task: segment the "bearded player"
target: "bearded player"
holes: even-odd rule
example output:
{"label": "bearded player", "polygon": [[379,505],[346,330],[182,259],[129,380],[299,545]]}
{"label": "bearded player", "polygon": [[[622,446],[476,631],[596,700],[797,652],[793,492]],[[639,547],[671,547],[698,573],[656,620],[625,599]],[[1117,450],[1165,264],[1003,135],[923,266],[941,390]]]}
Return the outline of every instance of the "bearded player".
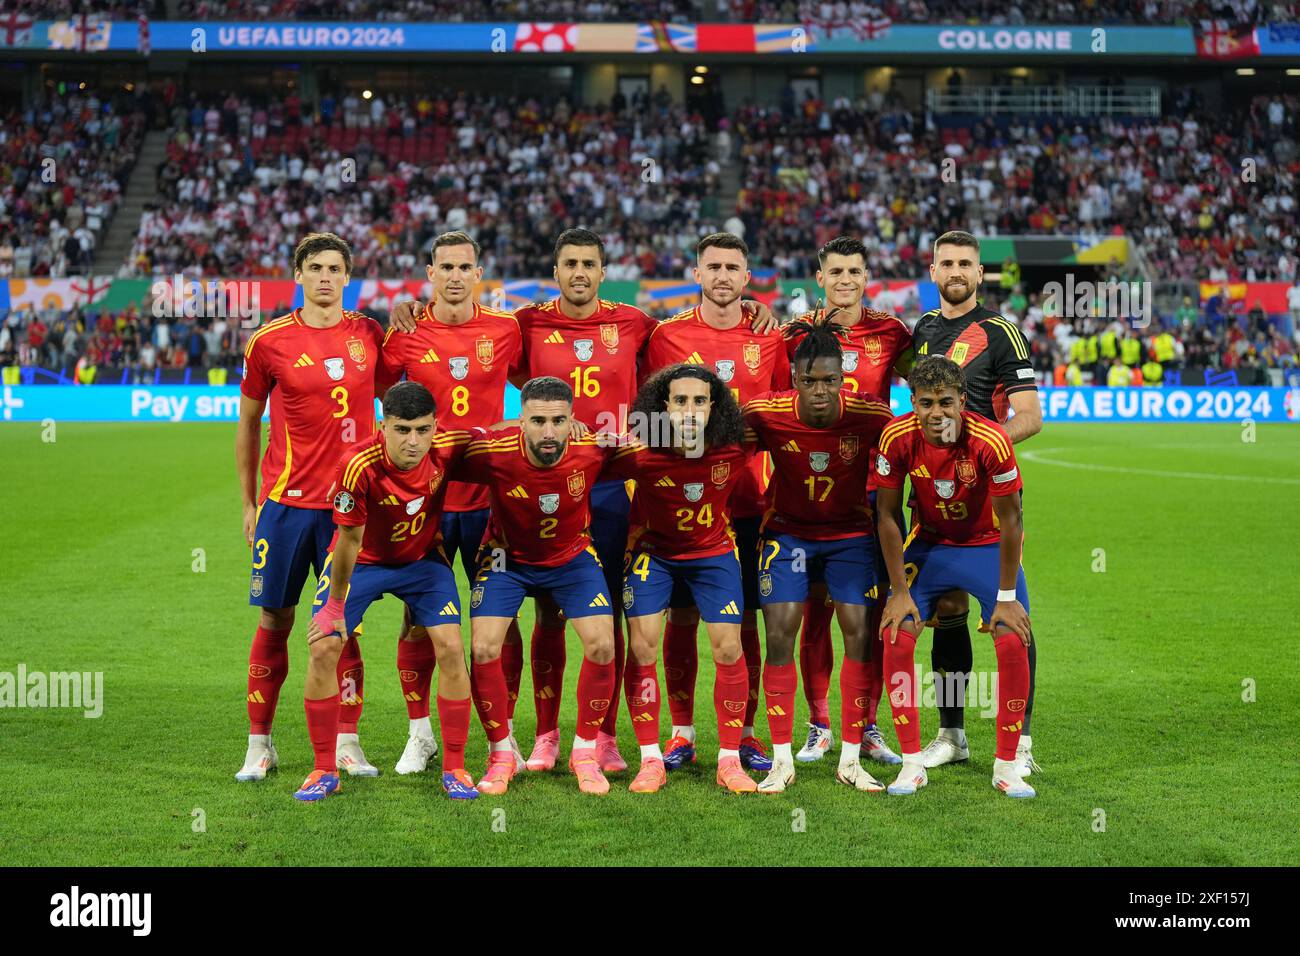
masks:
{"label": "bearded player", "polygon": [[[352,255],[348,243],[333,233],[313,233],[300,240],[294,251],[294,279],[303,289],[303,306],[255,331],[246,344],[235,452],[243,502],[243,529],[253,553],[249,603],[261,610],[249,657],[247,703],[250,724],[247,753],[237,781],[261,781],[279,760],[270,735],[280,690],[288,672],[288,638],[295,620],[295,609],[310,569],[320,576],[334,531],[329,491],[337,461],[346,446],[369,437],[375,430],[374,399],[395,378],[382,364],[382,329],[371,317],[342,309],[342,293],[350,278]],[[338,680],[350,679],[354,691],[341,706],[336,762],[354,775],[377,775],[360,748],[355,726],[362,709],[362,671],[358,642],[348,637],[340,653]],[[261,461],[260,491],[257,470],[262,414],[270,402],[269,442]]]}
{"label": "bearded player", "polygon": [[[922,316],[912,332],[915,357],[945,355],[963,369],[968,409],[1002,426],[1013,445],[1038,433],[1042,428],[1042,413],[1027,344],[1016,325],[979,303],[976,295],[983,278],[978,239],[969,233],[956,231],[940,235],[934,244],[930,274],[940,291],[941,307]],[[955,589],[936,602],[932,667],[943,679],[944,694],[939,707],[940,729],[935,739],[925,749],[923,761],[928,768],[968,759],[969,751],[964,731],[965,676],[972,668],[971,642],[967,624],[969,601],[967,595]],[[1028,777],[1037,767],[1031,751],[1030,723],[1033,709],[1036,642],[1028,646],[1030,681],[1017,760],[1020,774]]]}
{"label": "bearded player", "polygon": [[[842,374],[844,387],[860,396],[889,405],[892,374],[905,375],[912,362],[912,336],[906,324],[897,316],[866,307],[864,299],[869,277],[866,246],[859,239],[842,235],[827,242],[818,252],[819,266],[815,279],[824,292],[826,309],[805,314],[801,320],[807,324],[830,318],[838,326],[842,349]],[[833,745],[827,697],[834,666],[833,643],[830,638],[833,607],[823,582],[815,581],[806,607],[800,646],[800,669],[810,712],[808,737],[794,759],[804,762],[819,760]],[[867,756],[881,763],[896,764],[900,759],[889,749],[875,723],[881,694],[883,649],[879,642],[879,617],[884,601],[871,604],[872,625],[867,632],[874,645],[869,657],[870,686],[866,728],[862,736]],[[786,329],[788,349],[792,359],[803,334],[798,323]],[[885,568],[876,542],[876,579],[883,579]]]}
{"label": "bearded player", "polygon": [[[454,429],[487,428],[503,419],[506,383],[522,361],[523,344],[518,323],[510,313],[490,309],[475,302],[472,295],[483,274],[479,244],[465,232],[453,231],[435,237],[426,273],[435,290],[434,301],[417,314],[413,332],[390,329],[383,342],[388,365],[429,389],[438,405],[440,427]],[[397,664],[410,725],[407,743],[395,768],[398,774],[422,773],[438,748],[430,723],[430,690],[435,661],[434,643],[422,627],[412,626],[406,620],[398,643]],[[489,521],[489,494],[483,485],[463,482],[449,482],[441,520],[442,543],[449,557],[458,554],[467,580],[472,580],[477,570],[476,557]],[[517,623],[514,642],[505,646],[519,651]],[[517,667],[514,690],[518,689]]]}
{"label": "bearded player", "polygon": [[731,494],[744,474],[750,455],[742,445],[744,430],[738,406],[722,380],[702,366],[679,364],[654,374],[641,389],[632,413],[632,442],[617,451],[609,469],[617,477],[636,480],[622,598],[628,621],[631,655],[624,679],[629,711],[641,753],[641,768],[629,788],[631,792],[656,793],[667,780],[659,734],[660,697],[657,664],[664,614],[675,588],[686,588],[705,623],[716,666],[714,697],[719,743],[716,783],[733,793],[753,792],[757,787],[739,762],[743,720],[748,701],[748,675],[741,644],[741,624],[744,602],[740,567],[728,513]]}
{"label": "bearded player", "polygon": [[[645,369],[656,369],[679,363],[696,364],[713,369],[740,405],[767,392],[790,387],[790,372],[781,333],[749,322],[739,297],[750,279],[745,241],[731,233],[714,233],[699,241],[694,277],[701,287],[702,303],[660,324],[653,332],[646,348]],[[740,633],[748,678],[748,702],[743,721],[740,755],[744,768],[763,771],[772,765],[762,744],[754,734],[753,722],[759,699],[761,652],[758,634],[757,542],[766,479],[767,455],[754,456],[732,498],[732,517],[741,567],[745,606]],[[663,757],[666,769],[673,770],[695,759],[693,713],[698,657],[696,635],[700,614],[681,593],[670,608],[664,639],[664,666],[673,730]]]}
{"label": "bearded player", "polygon": [[577,683],[577,726],[569,763],[583,793],[604,794],[610,789],[596,757],[596,737],[617,686],[614,682],[612,605],[590,535],[590,494],[611,453],[592,436],[570,439],[573,393],[560,379],[544,377],[528,381],[521,390],[520,424],[472,443],[455,477],[488,485],[492,500],[492,519],[471,593],[472,688],[475,705],[490,742],[489,763],[477,789],[488,794],[504,794],[518,768],[505,721],[509,695],[501,664],[501,650],[508,628],[526,596],[549,593],[576,631],[585,652]]}
{"label": "bearded player", "polygon": [[[929,783],[919,733],[914,660],[916,637],[944,594],[955,589],[976,596],[993,641],[998,663],[997,749],[993,767],[992,786],[1012,797],[1031,798],[1037,794],[1019,773],[1016,759],[1030,685],[1027,648],[1033,644],[1025,577],[1020,565],[1022,533],[1020,501],[1021,479],[1011,443],[1003,427],[967,409],[967,391],[960,366],[943,356],[919,358],[909,378],[915,412],[893,419],[881,435],[875,463],[880,536],[892,589],[883,617],[886,650],[885,673],[903,765],[888,793],[910,795]],[[915,504],[913,532],[905,546],[902,531],[902,486],[910,473]]]}
{"label": "bearded player", "polygon": [[792,745],[795,675],[793,651],[814,573],[819,575],[830,594],[845,643],[845,657],[841,669],[841,753],[835,779],[860,791],[879,792],[885,788],[860,763],[869,687],[868,609],[875,586],[873,527],[866,491],[871,448],[891,415],[888,406],[842,390],[842,354],[835,325],[824,321],[814,324],[800,323],[801,340],[793,358],[794,390],[765,395],[744,406],[746,427],[773,456],[773,475],[761,531],[759,580],[767,642],[763,682],[773,746],[773,768],[758,788],[763,793],[782,793],[795,779]]}
{"label": "bearded player", "polygon": [[478,794],[463,764],[470,717],[469,680],[461,637],[458,592],[454,574],[440,544],[440,513],[447,487],[446,476],[462,458],[472,437],[467,432],[437,430],[434,397],[418,382],[402,382],[389,389],[383,400],[381,433],[347,450],[338,465],[332,514],[339,529],[323,574],[309,637],[311,652],[305,703],[308,729],[315,754],[315,769],[295,795],[298,800],[317,801],[337,791],[339,782],[333,755],[340,696],[336,667],[344,636],[357,631],[369,606],[387,592],[403,601],[413,624],[431,637],[441,668],[437,709],[445,742],[442,781],[445,792],[453,799],[475,799]]}

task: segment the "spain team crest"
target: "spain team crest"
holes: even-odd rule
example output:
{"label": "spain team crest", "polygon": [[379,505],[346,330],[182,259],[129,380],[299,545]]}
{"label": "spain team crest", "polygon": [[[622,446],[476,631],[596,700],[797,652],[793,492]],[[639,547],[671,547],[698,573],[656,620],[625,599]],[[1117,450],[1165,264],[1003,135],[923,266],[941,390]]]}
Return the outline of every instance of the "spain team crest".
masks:
{"label": "spain team crest", "polygon": [[357,338],[347,339],[346,344],[350,358],[358,365],[365,363],[367,359],[367,353],[364,342]]}
{"label": "spain team crest", "polygon": [[967,358],[969,351],[969,343],[963,342],[958,342],[953,346],[950,357],[953,362],[959,365],[963,365]]}
{"label": "spain team crest", "polygon": [[879,336],[873,335],[864,337],[862,344],[864,353],[868,360],[875,364],[879,362],[883,350],[881,341]]}
{"label": "spain team crest", "polygon": [[747,343],[743,345],[742,354],[743,360],[745,364],[752,372],[756,372],[761,365],[762,357],[761,346],[757,343]]}
{"label": "spain team crest", "polygon": [[724,485],[730,476],[731,462],[722,462],[713,465],[711,471],[711,481],[716,485]]}
{"label": "spain team crest", "polygon": [[965,484],[972,484],[976,479],[976,468],[974,462],[968,459],[961,459],[956,462],[955,467],[956,477]]}
{"label": "spain team crest", "polygon": [[611,323],[604,323],[600,325],[600,336],[602,345],[612,353],[616,350],[619,344],[619,334],[618,325]]}
{"label": "spain team crest", "polygon": [[859,436],[855,435],[841,436],[839,444],[839,454],[841,458],[847,462],[851,462],[857,457],[860,447],[859,440]]}
{"label": "spain team crest", "polygon": [[478,608],[482,603],[484,596],[484,587],[480,585],[473,588],[471,595],[471,606],[474,608]]}
{"label": "spain team crest", "polygon": [[586,488],[585,477],[584,473],[580,472],[568,476],[567,483],[567,490],[572,497],[579,498],[582,496]]}
{"label": "spain team crest", "polygon": [[431,496],[435,494],[442,483],[444,477],[444,473],[440,472],[434,475],[429,481],[429,495]]}
{"label": "spain team crest", "polygon": [[482,336],[476,340],[475,344],[476,350],[476,357],[479,363],[489,369],[494,359],[494,342],[490,337]]}

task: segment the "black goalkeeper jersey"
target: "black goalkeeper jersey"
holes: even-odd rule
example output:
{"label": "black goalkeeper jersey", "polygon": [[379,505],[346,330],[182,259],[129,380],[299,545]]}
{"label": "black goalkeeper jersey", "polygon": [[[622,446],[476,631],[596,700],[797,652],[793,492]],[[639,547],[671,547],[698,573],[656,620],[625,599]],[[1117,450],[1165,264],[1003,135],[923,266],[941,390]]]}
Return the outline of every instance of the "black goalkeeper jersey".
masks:
{"label": "black goalkeeper jersey", "polygon": [[963,368],[966,380],[968,409],[1000,423],[1006,422],[1009,405],[1008,395],[1037,388],[1026,340],[1018,328],[1010,321],[981,305],[973,309],[955,320],[944,318],[938,309],[925,313],[913,329],[913,348],[917,359],[930,355],[944,355]]}

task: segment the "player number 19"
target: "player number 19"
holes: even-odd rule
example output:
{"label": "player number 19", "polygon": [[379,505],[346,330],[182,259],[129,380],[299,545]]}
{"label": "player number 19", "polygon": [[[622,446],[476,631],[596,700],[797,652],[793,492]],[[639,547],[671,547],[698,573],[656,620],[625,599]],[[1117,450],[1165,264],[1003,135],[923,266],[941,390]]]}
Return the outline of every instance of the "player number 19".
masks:
{"label": "player number 19", "polygon": [[950,520],[964,520],[967,516],[967,512],[966,503],[959,501],[950,503],[940,502],[936,503],[938,509],[945,519]]}

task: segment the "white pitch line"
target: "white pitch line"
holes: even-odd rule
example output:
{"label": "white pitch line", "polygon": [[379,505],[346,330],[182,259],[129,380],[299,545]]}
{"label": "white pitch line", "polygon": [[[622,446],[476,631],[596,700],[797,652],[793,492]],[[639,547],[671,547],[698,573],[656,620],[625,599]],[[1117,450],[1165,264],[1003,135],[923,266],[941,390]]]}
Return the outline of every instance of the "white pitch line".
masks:
{"label": "white pitch line", "polygon": [[1232,475],[1190,472],[1169,471],[1061,461],[1042,457],[1046,454],[1059,452],[1066,449],[1051,448],[1039,451],[1027,451],[1018,453],[1018,458],[1033,462],[1073,469],[1170,478],[1202,479],[1218,481],[1238,481],[1293,485],[1300,485],[1300,479],[1242,475]]}

